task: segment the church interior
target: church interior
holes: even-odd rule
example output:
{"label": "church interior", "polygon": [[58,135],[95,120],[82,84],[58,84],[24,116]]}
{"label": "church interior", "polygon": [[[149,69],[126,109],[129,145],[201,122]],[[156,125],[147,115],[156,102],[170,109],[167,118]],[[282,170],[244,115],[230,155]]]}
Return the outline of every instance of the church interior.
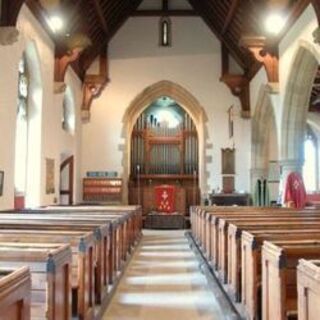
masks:
{"label": "church interior", "polygon": [[164,320],[209,320],[232,319],[255,320],[320,320],[320,0],[0,0],[0,176],[0,320]]}

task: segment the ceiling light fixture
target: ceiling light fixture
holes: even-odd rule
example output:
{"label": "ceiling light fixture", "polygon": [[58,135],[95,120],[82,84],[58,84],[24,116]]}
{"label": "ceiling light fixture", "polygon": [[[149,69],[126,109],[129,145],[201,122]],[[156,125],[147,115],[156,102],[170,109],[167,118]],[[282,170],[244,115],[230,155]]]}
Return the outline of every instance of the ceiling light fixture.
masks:
{"label": "ceiling light fixture", "polygon": [[51,29],[54,33],[61,31],[64,25],[62,18],[56,15],[55,16],[51,16],[48,23]]}
{"label": "ceiling light fixture", "polygon": [[286,21],[283,15],[282,15],[278,13],[271,13],[267,18],[265,22],[265,27],[268,33],[275,35],[279,34],[281,32],[285,25]]}

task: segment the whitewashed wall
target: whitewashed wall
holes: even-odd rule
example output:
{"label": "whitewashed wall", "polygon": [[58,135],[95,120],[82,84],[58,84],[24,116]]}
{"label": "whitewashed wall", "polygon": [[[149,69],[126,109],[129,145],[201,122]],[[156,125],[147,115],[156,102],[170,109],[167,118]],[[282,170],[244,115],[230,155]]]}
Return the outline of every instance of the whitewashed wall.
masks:
{"label": "whitewashed wall", "polygon": [[[121,131],[123,126],[122,119],[127,108],[132,100],[147,87],[161,80],[169,80],[185,88],[198,100],[205,111],[207,116],[208,146],[207,155],[211,160],[207,167],[209,189],[221,187],[221,148],[232,147],[233,143],[228,136],[228,117],[227,110],[232,105],[236,105],[237,115],[235,121],[235,146],[237,150],[237,171],[236,186],[237,190],[249,190],[250,142],[250,121],[241,119],[239,115],[239,101],[231,95],[229,89],[219,81],[221,73],[221,58],[220,43],[200,18],[172,18],[173,42],[171,48],[159,48],[158,43],[158,18],[130,18],[109,44],[110,74],[111,81],[98,100],[94,101],[91,111],[91,122],[83,126],[82,171],[84,175],[87,170],[115,170],[122,173],[122,153],[120,146],[124,143],[121,137]],[[95,64],[92,69],[96,68]]]}
{"label": "whitewashed wall", "polygon": [[[30,174],[30,179],[34,179],[33,184],[33,205],[43,205],[52,204],[59,194],[59,177],[60,155],[66,152],[74,154],[77,160],[76,167],[76,180],[80,182],[80,158],[79,153],[81,140],[80,127],[81,83],[71,69],[67,71],[66,82],[74,93],[76,112],[77,132],[73,137],[63,131],[61,126],[62,112],[62,95],[55,95],[53,90],[54,86],[54,45],[48,36],[26,6],[23,6],[18,19],[17,27],[20,33],[18,42],[11,46],[0,46],[0,68],[1,72],[0,83],[0,133],[1,137],[0,152],[0,169],[5,172],[4,194],[0,199],[0,209],[12,208],[14,201],[14,155],[16,118],[17,102],[18,64],[26,48],[33,46],[36,53],[33,58],[40,67],[40,75],[42,91],[32,93],[32,98],[40,108],[40,118],[37,124],[38,141],[34,141],[37,147],[29,149],[31,153],[38,148],[39,155],[37,163],[33,163],[33,170]],[[55,160],[55,194],[46,195],[45,188],[46,173],[45,168],[45,158],[51,158]],[[75,198],[79,199],[80,191],[77,187]]]}

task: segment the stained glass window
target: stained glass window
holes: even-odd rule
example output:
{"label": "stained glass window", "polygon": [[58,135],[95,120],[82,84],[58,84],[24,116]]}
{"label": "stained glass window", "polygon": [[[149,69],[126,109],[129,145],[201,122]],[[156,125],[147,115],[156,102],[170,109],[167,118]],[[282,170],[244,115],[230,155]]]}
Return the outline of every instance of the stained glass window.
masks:
{"label": "stained glass window", "polygon": [[15,154],[15,194],[18,195],[25,194],[26,187],[27,171],[27,164],[28,142],[28,111],[29,77],[26,58],[24,54],[20,61],[18,71],[19,72],[18,79],[18,88],[17,111],[16,131]]}

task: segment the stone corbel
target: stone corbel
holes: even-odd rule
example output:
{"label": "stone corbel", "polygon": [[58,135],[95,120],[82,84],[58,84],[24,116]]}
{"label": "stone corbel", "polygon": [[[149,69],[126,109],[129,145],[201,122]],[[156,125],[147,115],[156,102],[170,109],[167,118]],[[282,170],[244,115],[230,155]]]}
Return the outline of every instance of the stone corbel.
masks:
{"label": "stone corbel", "polygon": [[83,91],[82,115],[82,120],[84,123],[89,122],[90,118],[90,111],[92,103],[94,99],[99,97],[109,81],[108,73],[108,69],[107,58],[106,54],[102,54],[100,57],[100,67],[99,74],[95,75],[86,75],[84,80]]}
{"label": "stone corbel", "polygon": [[231,90],[232,94],[240,99],[241,105],[241,114],[242,118],[250,118],[250,85],[249,81],[244,75],[224,74],[222,76],[220,80],[226,84],[229,88]]}
{"label": "stone corbel", "polygon": [[279,60],[278,49],[273,47],[268,46],[267,42],[265,37],[249,36],[243,36],[240,41],[240,45],[247,48],[252,53],[256,60],[263,64],[267,74],[268,82],[268,86],[270,90],[270,93],[279,93]]}
{"label": "stone corbel", "polygon": [[5,27],[0,27],[0,45],[3,46],[12,45],[18,41],[19,33],[19,32],[16,27],[12,26],[3,26]]}

